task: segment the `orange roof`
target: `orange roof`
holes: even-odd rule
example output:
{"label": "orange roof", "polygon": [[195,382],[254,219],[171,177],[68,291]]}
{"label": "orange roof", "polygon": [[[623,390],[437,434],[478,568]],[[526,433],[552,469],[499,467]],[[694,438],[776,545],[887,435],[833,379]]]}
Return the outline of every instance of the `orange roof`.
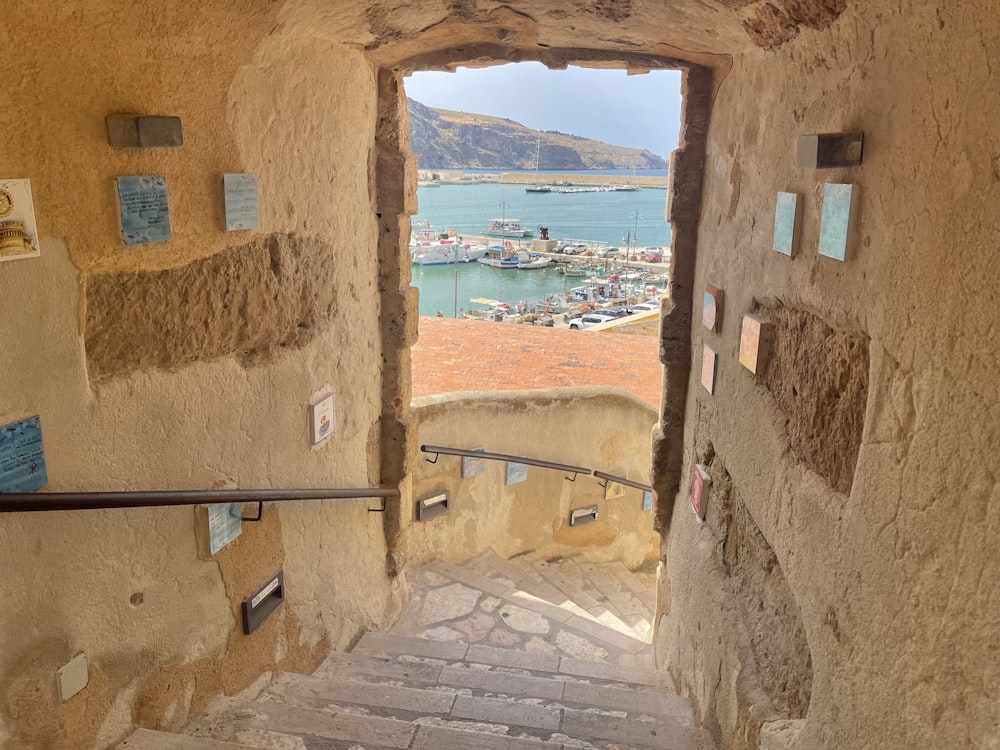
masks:
{"label": "orange roof", "polygon": [[658,360],[659,342],[657,337],[446,318],[421,317],[419,321],[419,339],[412,351],[413,397],[464,391],[524,390],[574,386],[619,386],[658,409],[662,385],[662,369]]}

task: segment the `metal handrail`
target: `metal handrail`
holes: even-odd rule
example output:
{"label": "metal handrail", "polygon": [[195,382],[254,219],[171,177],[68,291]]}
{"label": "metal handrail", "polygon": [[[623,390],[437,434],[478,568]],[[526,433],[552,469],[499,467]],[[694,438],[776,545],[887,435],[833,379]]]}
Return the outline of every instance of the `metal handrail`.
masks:
{"label": "metal handrail", "polygon": [[623,477],[609,474],[595,470],[593,473],[595,477],[608,481],[612,481],[621,484],[646,491],[653,491],[652,486],[633,481]]}
{"label": "metal handrail", "polygon": [[576,474],[592,475],[600,479],[608,480],[639,489],[650,491],[654,490],[651,486],[630,480],[626,478],[587,468],[552,462],[521,456],[473,450],[442,447],[443,446],[420,445],[421,452],[435,454],[435,459],[429,463],[436,463],[438,454],[483,458],[489,460],[509,461],[569,472]]}
{"label": "metal handrail", "polygon": [[178,490],[103,492],[7,493],[0,493],[0,513],[111,509],[197,505],[224,502],[279,502],[305,500],[383,498],[383,511],[386,499],[400,499],[399,488],[318,488],[314,489],[270,489]]}
{"label": "metal handrail", "polygon": [[[527,457],[473,450],[449,448],[440,446],[420,445],[420,451],[428,453],[483,458],[489,460],[509,461],[579,474],[592,475],[592,470],[587,468],[535,459]],[[436,459],[430,463],[436,463]]]}

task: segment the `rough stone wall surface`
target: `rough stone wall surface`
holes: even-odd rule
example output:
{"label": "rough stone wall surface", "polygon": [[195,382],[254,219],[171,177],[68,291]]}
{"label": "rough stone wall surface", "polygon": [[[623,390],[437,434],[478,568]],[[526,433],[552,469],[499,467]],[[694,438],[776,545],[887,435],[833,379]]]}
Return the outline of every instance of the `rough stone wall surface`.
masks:
{"label": "rough stone wall surface", "polygon": [[[1000,143],[994,123],[1000,108],[1000,21],[991,2],[907,5],[851,3],[824,32],[807,29],[776,51],[739,54],[713,105],[698,248],[697,290],[710,282],[726,291],[722,332],[714,335],[693,322],[693,362],[685,426],[685,472],[664,551],[661,615],[657,641],[661,660],[695,699],[700,717],[715,716],[723,746],[757,747],[759,724],[768,747],[827,748],[990,747],[996,745],[996,687],[1000,682],[1000,597],[994,584],[1000,574],[1000,552],[993,541],[1000,526],[997,445],[1000,408],[998,327],[1000,260],[994,251],[1000,195]],[[798,723],[770,723],[781,714],[753,714],[756,698],[738,676],[752,653],[749,643],[707,625],[736,618],[735,605],[711,563],[717,546],[708,528],[695,523],[687,503],[690,469],[707,439],[781,569],[799,609],[814,668],[808,715]],[[740,318],[761,302],[811,312],[832,330],[869,337],[868,386],[861,439],[849,492],[840,491],[792,448],[795,438],[772,390],[738,363]],[[817,256],[824,182],[851,182],[860,188],[853,256],[845,263]],[[864,165],[855,169],[803,170],[794,165],[799,134],[864,131]],[[804,201],[800,250],[792,259],[771,250],[776,192],[797,190]],[[720,352],[714,397],[699,383],[701,346],[706,342]],[[813,337],[806,342],[825,356]]]}
{"label": "rough stone wall surface", "polygon": [[856,332],[836,331],[811,313],[778,305],[762,305],[754,308],[754,314],[766,320],[772,327],[770,353],[762,374],[761,381],[786,417],[791,447],[807,467],[819,474],[836,490],[850,493],[858,453],[861,443],[868,394],[869,352],[867,335]]}
{"label": "rough stone wall surface", "polygon": [[[566,472],[529,466],[527,482],[506,486],[506,461],[487,461],[483,475],[462,479],[462,457],[443,455],[430,464],[431,455],[419,452],[419,446],[425,444],[519,455],[598,470],[648,484],[649,436],[655,420],[655,409],[623,391],[592,388],[569,388],[527,392],[458,394],[415,399],[411,418],[415,445],[408,456],[414,501],[447,489],[451,497],[449,514],[424,522],[415,522],[414,507],[401,508],[401,537],[395,551],[415,565],[437,557],[459,563],[491,548],[507,558],[522,552],[577,555],[596,561],[620,560],[634,568],[656,555],[658,538],[652,528],[652,511],[642,511],[643,491],[626,487],[624,496],[605,499],[605,489],[596,478],[579,475],[569,482]],[[568,527],[570,510],[597,503],[600,507],[598,521],[579,527]]]}
{"label": "rough stone wall surface", "polygon": [[167,369],[233,355],[245,366],[268,362],[284,350],[301,348],[329,326],[351,317],[360,300],[352,283],[352,295],[341,303],[336,294],[339,268],[335,249],[319,241],[275,234],[175,269],[96,274],[89,276],[85,348],[92,378],[100,380],[142,369]]}
{"label": "rough stone wall surface", "polygon": [[[40,414],[51,491],[374,486],[382,482],[378,436],[383,401],[376,220],[370,191],[370,155],[377,126],[373,69],[356,49],[281,26],[279,3],[135,4],[71,2],[6,6],[0,33],[0,63],[9,73],[2,176],[31,178],[42,257],[0,264],[0,424]],[[212,558],[206,553],[203,512],[190,508],[14,515],[0,517],[0,562],[8,571],[0,619],[0,747],[24,750],[102,748],[116,745],[135,724],[175,729],[217,693],[241,691],[273,669],[309,670],[328,648],[345,648],[360,631],[388,621],[404,594],[385,574],[383,516],[367,512],[376,501],[348,500],[265,506],[262,524],[245,524],[243,536]],[[165,174],[175,238],[167,243],[125,248],[118,233],[113,176]],[[115,112],[180,115],[186,143],[177,149],[113,149],[107,144],[104,117]],[[260,229],[226,234],[222,222],[222,172],[255,172],[260,185]],[[238,603],[280,568],[286,573],[287,603],[251,638],[241,634]],[[336,395],[334,437],[320,449],[310,450],[307,403],[324,387]],[[80,651],[90,659],[91,685],[64,705],[55,696],[55,670]]]}

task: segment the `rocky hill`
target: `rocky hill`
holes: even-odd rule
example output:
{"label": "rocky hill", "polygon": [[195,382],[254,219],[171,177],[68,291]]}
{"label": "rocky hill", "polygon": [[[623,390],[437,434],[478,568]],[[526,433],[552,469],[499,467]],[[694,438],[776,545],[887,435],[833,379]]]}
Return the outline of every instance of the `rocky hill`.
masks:
{"label": "rocky hill", "polygon": [[666,169],[667,161],[649,151],[612,145],[554,131],[535,131],[512,120],[476,114],[427,107],[412,99],[408,99],[411,131],[411,147],[421,169],[479,168],[484,169],[535,169],[536,146],[538,150],[538,170],[545,172],[596,169]]}

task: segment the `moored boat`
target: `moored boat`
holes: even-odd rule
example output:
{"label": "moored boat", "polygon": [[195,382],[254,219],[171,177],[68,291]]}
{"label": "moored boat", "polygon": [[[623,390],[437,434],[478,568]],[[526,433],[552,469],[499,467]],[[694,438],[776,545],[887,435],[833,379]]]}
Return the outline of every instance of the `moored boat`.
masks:
{"label": "moored boat", "polygon": [[430,246],[416,248],[411,250],[412,263],[419,265],[443,265],[472,262],[478,260],[486,255],[488,249],[484,246],[478,246],[453,240],[443,240]]}
{"label": "moored boat", "polygon": [[490,223],[484,231],[484,236],[497,237],[511,237],[516,238],[533,237],[533,230],[522,227],[519,219],[503,219],[492,219]]}

